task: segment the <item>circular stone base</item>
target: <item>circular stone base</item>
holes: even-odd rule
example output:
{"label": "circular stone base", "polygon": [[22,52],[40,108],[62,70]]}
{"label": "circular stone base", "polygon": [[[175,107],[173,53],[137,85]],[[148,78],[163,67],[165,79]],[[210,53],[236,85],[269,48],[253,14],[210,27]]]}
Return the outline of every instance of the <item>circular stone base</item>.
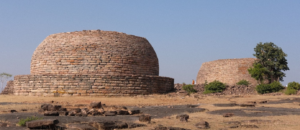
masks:
{"label": "circular stone base", "polygon": [[160,93],[164,93],[174,90],[174,79],[172,78],[156,76],[146,75],[123,75],[119,76],[97,75],[19,75],[14,77],[14,95],[29,96],[120,96],[128,96],[145,94]]}

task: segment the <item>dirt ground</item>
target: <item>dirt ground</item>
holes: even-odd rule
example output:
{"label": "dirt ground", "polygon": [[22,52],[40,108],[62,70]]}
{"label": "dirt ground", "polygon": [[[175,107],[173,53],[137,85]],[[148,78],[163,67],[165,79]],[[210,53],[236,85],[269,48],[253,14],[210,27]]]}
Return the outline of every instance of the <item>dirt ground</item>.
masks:
{"label": "dirt ground", "polygon": [[[176,113],[166,114],[158,113],[159,115],[151,115],[152,113],[148,113],[153,117],[150,123],[145,123],[145,127],[134,128],[131,130],[150,130],[159,125],[177,127],[194,130],[195,129],[199,129],[194,125],[201,121],[208,121],[211,130],[220,130],[231,129],[246,130],[250,129],[273,130],[295,130],[300,129],[300,97],[296,96],[276,95],[278,96],[257,95],[233,96],[229,95],[213,96],[199,95],[179,96],[181,95],[173,96],[166,94],[162,95],[156,94],[158,95],[151,95],[128,97],[42,97],[18,96],[0,95],[0,122],[10,122],[3,115],[8,114],[11,109],[18,111],[18,114],[23,113],[36,113],[41,104],[46,103],[50,103],[61,104],[67,106],[71,106],[75,104],[88,104],[94,101],[99,101],[108,106],[114,105],[119,106],[134,107],[139,108],[146,113],[151,109],[157,109],[157,111],[172,111],[173,106],[177,105],[182,106],[193,105],[197,108],[206,109],[203,111],[176,111]],[[182,122],[175,116],[179,114],[188,114],[189,118],[188,122]],[[243,107],[237,104],[254,104],[256,107]],[[226,113],[233,113],[233,117],[222,117]],[[142,123],[137,120],[132,120],[137,123]],[[22,109],[27,109],[27,111],[22,111]],[[268,101],[266,102],[258,103],[262,101]],[[158,109],[159,106],[164,109]]]}

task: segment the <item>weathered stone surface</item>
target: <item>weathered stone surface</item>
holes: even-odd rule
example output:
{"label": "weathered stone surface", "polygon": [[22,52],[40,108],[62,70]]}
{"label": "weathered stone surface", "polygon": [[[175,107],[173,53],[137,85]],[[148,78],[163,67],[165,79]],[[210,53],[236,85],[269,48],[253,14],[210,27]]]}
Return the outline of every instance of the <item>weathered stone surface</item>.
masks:
{"label": "weathered stone surface", "polygon": [[59,116],[59,112],[55,111],[45,111],[44,114],[44,116]]}
{"label": "weathered stone surface", "polygon": [[40,119],[42,120],[37,120],[26,122],[26,127],[29,128],[38,128],[44,126],[49,126],[53,127],[55,124],[59,123],[59,121],[55,119]]}
{"label": "weathered stone surface", "polygon": [[201,121],[196,124],[195,125],[197,128],[202,129],[206,129],[210,128],[209,123],[205,121]]}
{"label": "weathered stone surface", "polygon": [[3,91],[2,89],[2,93],[1,91],[0,95],[13,95],[14,93],[14,86],[13,88],[14,84],[13,80],[9,80],[11,81],[8,81],[5,88],[4,89]]}
{"label": "weathered stone surface", "polygon": [[122,110],[117,110],[117,115],[128,115],[130,113],[128,111]]}
{"label": "weathered stone surface", "polygon": [[180,121],[184,121],[187,122],[189,118],[189,115],[185,114],[180,114],[182,115],[178,115],[177,114],[176,119],[180,119]]}
{"label": "weathered stone surface", "polygon": [[59,33],[48,36],[37,48],[32,56],[31,65],[31,75],[19,75],[14,77],[13,86],[15,95],[32,96],[89,96],[122,95],[126,96],[143,94],[160,93],[164,93],[173,90],[174,86],[174,79],[166,77],[162,77],[158,76],[159,72],[158,59],[154,50],[150,43],[144,38],[117,32],[96,30],[90,30],[88,31],[79,31],[67,33]]}
{"label": "weathered stone surface", "polygon": [[139,121],[142,122],[151,122],[151,116],[149,115],[142,115],[140,116],[139,117]]}
{"label": "weathered stone surface", "polygon": [[134,109],[132,110],[128,110],[128,113],[131,115],[135,114],[139,114],[140,112],[140,110]]}
{"label": "weathered stone surface", "polygon": [[0,127],[7,127],[8,124],[6,123],[1,123],[0,121]]}
{"label": "weathered stone surface", "polygon": [[117,112],[115,111],[105,111],[104,115],[107,116],[116,116],[117,114]]}
{"label": "weathered stone surface", "polygon": [[94,102],[90,103],[89,107],[92,108],[101,108],[101,102]]}
{"label": "weathered stone surface", "polygon": [[100,130],[109,130],[117,128],[117,129],[128,128],[128,124],[124,122],[118,121],[105,121],[101,122],[94,122],[90,123],[92,126]]}
{"label": "weathered stone surface", "polygon": [[234,86],[238,82],[243,79],[249,81],[251,85],[257,86],[257,81],[253,78],[252,78],[248,72],[248,68],[252,66],[252,65],[256,59],[254,58],[243,58],[241,59],[224,59],[207,62],[203,63],[198,73],[196,83],[199,84],[203,84],[206,82],[213,82],[214,80],[218,80],[230,86]]}

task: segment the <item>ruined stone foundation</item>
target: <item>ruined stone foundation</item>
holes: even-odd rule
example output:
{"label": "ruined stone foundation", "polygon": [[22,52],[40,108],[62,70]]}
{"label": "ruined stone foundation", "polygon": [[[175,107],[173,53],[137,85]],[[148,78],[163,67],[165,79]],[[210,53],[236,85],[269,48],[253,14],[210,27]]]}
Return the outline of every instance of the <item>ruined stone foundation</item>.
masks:
{"label": "ruined stone foundation", "polygon": [[254,58],[242,58],[240,59],[224,59],[207,62],[203,63],[198,73],[196,83],[199,84],[204,84],[206,80],[208,82],[206,83],[214,82],[212,81],[216,80],[220,81],[230,86],[235,86],[237,82],[244,79],[250,82],[250,85],[256,86],[257,85],[257,81],[253,78],[251,76],[248,72],[248,68],[252,66],[256,59]]}
{"label": "ruined stone foundation", "polygon": [[13,88],[14,84],[12,80],[11,80],[7,82],[6,86],[2,92],[0,94],[3,95],[9,95],[13,94],[14,88],[14,86]]}
{"label": "ruined stone foundation", "polygon": [[31,75],[19,75],[14,77],[14,95],[46,96],[81,96],[130,95],[146,94],[157,93],[164,93],[174,89],[174,78],[160,77],[158,59],[154,50],[148,40],[144,38],[117,32],[94,30],[83,31],[54,34],[49,36],[38,46],[33,55],[31,61]]}

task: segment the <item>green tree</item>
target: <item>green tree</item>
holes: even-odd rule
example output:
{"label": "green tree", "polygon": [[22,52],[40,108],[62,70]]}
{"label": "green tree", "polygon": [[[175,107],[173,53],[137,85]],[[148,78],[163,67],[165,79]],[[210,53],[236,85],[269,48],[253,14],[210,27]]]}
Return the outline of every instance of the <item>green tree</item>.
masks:
{"label": "green tree", "polygon": [[2,73],[0,74],[1,88],[1,92],[4,88],[4,83],[6,83],[11,76],[12,78],[12,75],[7,73]]}
{"label": "green tree", "polygon": [[285,57],[287,56],[287,54],[283,52],[283,50],[271,42],[263,43],[259,42],[257,45],[254,49],[255,53],[254,55],[257,59],[257,60],[254,64],[254,69],[256,64],[261,64],[264,69],[263,76],[268,82],[269,83],[271,83],[275,81],[283,81],[283,77],[285,77],[285,73],[281,72],[284,71],[289,70],[288,63]]}
{"label": "green tree", "polygon": [[251,76],[252,77],[256,79],[259,83],[260,84],[262,83],[264,79],[265,73],[267,73],[266,67],[265,69],[260,63],[254,63],[252,68],[251,66],[248,70],[248,71]]}

